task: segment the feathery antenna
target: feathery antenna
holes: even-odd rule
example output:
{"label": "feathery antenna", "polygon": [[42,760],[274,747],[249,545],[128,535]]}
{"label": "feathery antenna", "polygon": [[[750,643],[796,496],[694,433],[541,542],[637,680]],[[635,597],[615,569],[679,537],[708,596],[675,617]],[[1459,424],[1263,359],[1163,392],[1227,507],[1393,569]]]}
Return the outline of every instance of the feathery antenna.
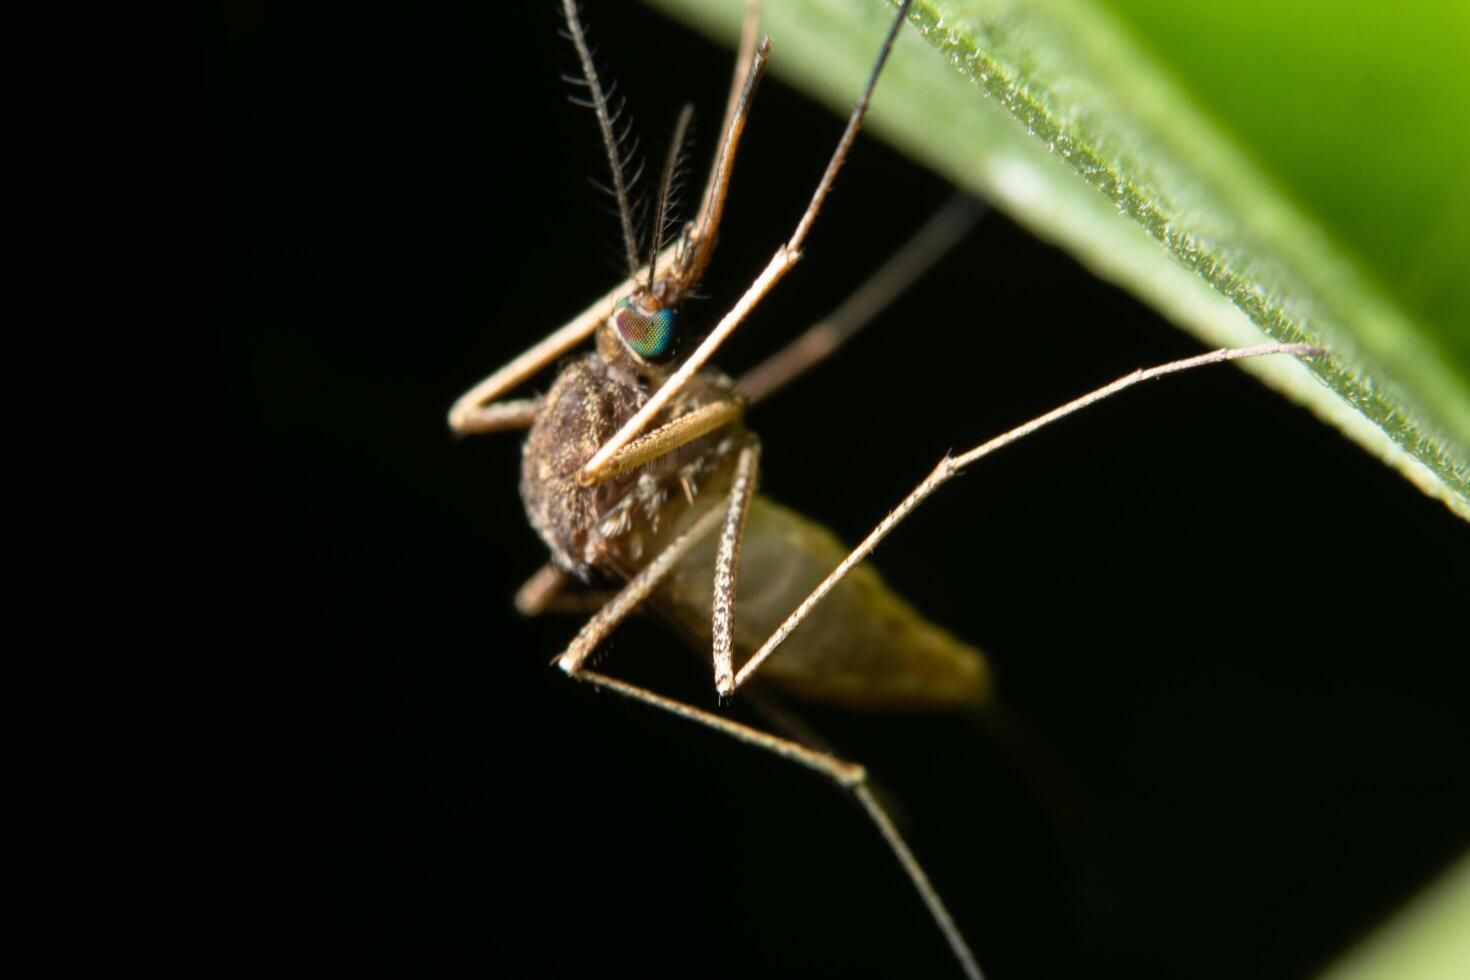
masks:
{"label": "feathery antenna", "polygon": [[683,157],[683,147],[693,114],[693,106],[685,102],[676,122],[658,189],[647,262],[648,268],[648,292],[653,292],[657,268],[657,256],[665,242],[680,164]]}
{"label": "feathery antenna", "polygon": [[629,276],[635,275],[640,265],[631,207],[628,194],[629,181],[625,179],[625,158],[621,151],[623,140],[615,131],[615,112],[609,111],[609,101],[602,89],[574,0],[562,0],[570,38],[576,49],[582,68],[582,79],[567,79],[587,88],[590,98],[589,105],[595,112],[606,151],[613,181],[612,191],[617,201]]}

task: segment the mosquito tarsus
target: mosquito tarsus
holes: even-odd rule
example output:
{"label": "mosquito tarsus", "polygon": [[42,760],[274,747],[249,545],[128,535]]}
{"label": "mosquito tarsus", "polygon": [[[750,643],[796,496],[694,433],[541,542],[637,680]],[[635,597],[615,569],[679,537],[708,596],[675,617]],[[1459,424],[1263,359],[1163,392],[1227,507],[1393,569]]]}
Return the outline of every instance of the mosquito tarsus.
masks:
{"label": "mosquito tarsus", "polygon": [[[855,706],[945,707],[983,704],[989,696],[988,674],[979,651],[924,621],[862,562],[907,515],[957,473],[1005,445],[1136,384],[1210,364],[1270,354],[1315,355],[1306,344],[1273,344],[1217,351],[1131,373],[966,452],[947,457],[852,551],[783,508],[756,497],[761,444],[741,423],[746,409],[826,357],[961,234],[974,217],[973,204],[949,205],[869,288],[869,307],[818,324],[737,382],[708,366],[714,352],[801,257],[806,238],[858,133],[880,74],[908,12],[909,0],[901,2],[845,128],[795,231],[731,308],[685,358],[677,356],[681,309],[708,267],[729,191],[736,151],[772,49],[770,38],[758,38],[759,0],[748,0],[735,72],[716,155],[694,218],[668,240],[670,191],[689,120],[687,107],[680,115],[662,171],[648,239],[640,244],[628,192],[630,166],[616,112],[599,80],[575,2],[563,0],[567,29],[582,71],[572,82],[599,123],[618,207],[627,279],[578,316],[466,392],[450,410],[450,427],[461,434],[528,428],[520,488],[531,522],[550,548],[553,561],[529,580],[516,599],[523,613],[552,609],[571,580],[611,575],[625,584],[592,616],[554,663],[570,676],[706,726],[824,774],[854,794],[902,866],[967,976],[982,977],[977,961],[929,879],[873,793],[862,766],[591,669],[590,658],[602,641],[631,613],[648,604],[674,610],[670,618],[709,645],[716,694],[727,700],[758,673],[795,694]],[[743,554],[749,567],[774,562],[798,588],[793,596],[759,597],[737,607]],[[501,398],[593,336],[595,351],[566,364],[545,396],[508,400]]]}

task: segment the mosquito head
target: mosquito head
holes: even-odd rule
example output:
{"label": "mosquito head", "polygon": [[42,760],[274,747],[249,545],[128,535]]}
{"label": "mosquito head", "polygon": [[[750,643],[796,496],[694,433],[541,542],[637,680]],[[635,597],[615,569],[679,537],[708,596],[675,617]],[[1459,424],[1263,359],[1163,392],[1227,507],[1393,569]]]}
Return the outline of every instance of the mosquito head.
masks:
{"label": "mosquito head", "polygon": [[664,304],[654,293],[640,289],[617,303],[609,319],[610,325],[615,329],[625,348],[643,363],[660,364],[671,361],[676,351],[678,312],[676,307]]}

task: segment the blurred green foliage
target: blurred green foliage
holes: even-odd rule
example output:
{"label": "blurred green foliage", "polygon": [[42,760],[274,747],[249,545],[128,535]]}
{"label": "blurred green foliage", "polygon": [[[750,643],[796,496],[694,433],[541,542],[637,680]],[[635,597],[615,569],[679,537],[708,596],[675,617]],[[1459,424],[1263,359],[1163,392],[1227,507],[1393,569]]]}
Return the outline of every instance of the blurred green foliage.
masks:
{"label": "blurred green foliage", "polygon": [[1229,3],[1181,2],[1177,0],[1102,0],[1208,114],[1347,250],[1355,254],[1379,286],[1441,338],[1461,379],[1470,381],[1470,5],[1461,0],[1416,0],[1393,4],[1363,0],[1233,0]]}

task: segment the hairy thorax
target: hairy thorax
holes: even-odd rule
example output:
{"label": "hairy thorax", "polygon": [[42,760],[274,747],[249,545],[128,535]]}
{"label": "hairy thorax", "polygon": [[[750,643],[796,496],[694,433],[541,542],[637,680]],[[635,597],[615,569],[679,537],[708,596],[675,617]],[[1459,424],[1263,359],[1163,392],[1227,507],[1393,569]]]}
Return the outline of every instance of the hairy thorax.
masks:
{"label": "hairy thorax", "polygon": [[[721,502],[728,491],[739,448],[754,438],[736,423],[720,428],[625,474],[591,486],[580,486],[576,475],[584,464],[647,400],[649,391],[637,378],[619,377],[600,354],[590,354],[567,365],[556,379],[523,446],[521,492],[529,518],[561,568],[585,580],[593,568],[629,578],[702,511]],[[716,371],[703,371],[651,422],[650,430],[699,407],[733,394],[732,381]]]}

